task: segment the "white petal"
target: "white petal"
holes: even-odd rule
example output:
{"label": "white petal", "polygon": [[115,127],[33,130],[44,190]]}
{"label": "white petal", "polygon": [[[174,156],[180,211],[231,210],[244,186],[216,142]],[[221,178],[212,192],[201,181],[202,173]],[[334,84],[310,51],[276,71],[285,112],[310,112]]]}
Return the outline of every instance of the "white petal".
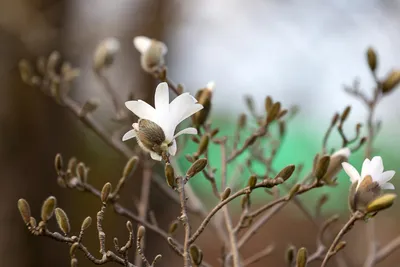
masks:
{"label": "white petal", "polygon": [[136,137],[136,135],[135,130],[131,130],[129,131],[123,135],[122,140],[123,141],[125,141],[132,138]]}
{"label": "white petal", "polygon": [[133,39],[133,41],[134,47],[142,54],[150,47],[152,40],[150,38],[143,36],[138,36]]}
{"label": "white petal", "polygon": [[188,127],[190,128],[186,128],[180,131],[176,134],[175,133],[174,139],[179,136],[183,134],[189,134],[196,135],[197,133],[197,129],[192,127]]}
{"label": "white petal", "polygon": [[367,158],[366,158],[363,163],[362,165],[361,176],[363,178],[367,175],[371,175],[370,168],[371,163],[369,159]]}
{"label": "white petal", "polygon": [[351,154],[351,150],[349,148],[345,147],[346,148],[342,148],[337,151],[334,153],[333,153],[331,157],[339,156],[343,156],[344,157],[349,158],[350,154]]}
{"label": "white petal", "polygon": [[378,183],[381,184],[383,184],[387,182],[392,179],[392,178],[395,174],[395,171],[391,170],[390,171],[386,171],[381,174],[380,174]]}
{"label": "white petal", "polygon": [[394,190],[395,188],[393,184],[391,183],[386,183],[380,186],[382,187],[380,188],[385,189],[389,189]]}
{"label": "white petal", "polygon": [[109,53],[114,54],[120,49],[120,43],[117,38],[113,37],[111,37],[104,40],[104,44],[106,48]]}
{"label": "white petal", "polygon": [[175,156],[175,155],[177,151],[177,145],[175,140],[173,140],[172,145],[169,147],[168,151],[171,156]]}
{"label": "white petal", "polygon": [[157,87],[155,93],[155,107],[157,111],[157,114],[161,114],[165,116],[169,113],[169,88],[167,83],[165,82],[161,82]]}
{"label": "white petal", "polygon": [[374,157],[373,157],[370,164],[370,168],[369,170],[372,177],[374,181],[379,179],[384,169],[382,158],[380,156],[376,156]]}
{"label": "white petal", "polygon": [[360,180],[360,176],[357,170],[350,164],[346,162],[343,162],[342,165],[343,168],[345,172],[346,172],[350,179],[352,183],[356,182]]}
{"label": "white petal", "polygon": [[125,106],[130,110],[137,116],[140,118],[150,120],[156,123],[156,111],[152,106],[145,102],[141,100],[137,100],[139,101],[129,101],[125,102]]}
{"label": "white petal", "polygon": [[162,54],[163,56],[167,54],[168,50],[167,46],[162,42],[158,41],[160,45],[162,50]]}
{"label": "white petal", "polygon": [[198,104],[196,99],[188,93],[184,93],[175,98],[170,104],[170,112],[171,120],[177,125],[185,119],[189,117],[203,108],[202,104]]}
{"label": "white petal", "polygon": [[154,152],[150,152],[150,155],[153,160],[160,161],[162,160],[162,157],[156,153]]}

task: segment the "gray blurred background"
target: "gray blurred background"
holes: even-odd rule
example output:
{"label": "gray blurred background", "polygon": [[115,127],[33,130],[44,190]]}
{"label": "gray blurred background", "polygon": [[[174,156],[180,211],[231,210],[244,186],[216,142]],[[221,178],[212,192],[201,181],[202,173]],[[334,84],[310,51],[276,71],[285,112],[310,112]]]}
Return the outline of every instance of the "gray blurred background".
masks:
{"label": "gray blurred background", "polygon": [[[384,76],[391,69],[400,67],[400,1],[388,0],[319,1],[315,0],[292,1],[286,0],[194,0],[190,1],[166,0],[147,1],[143,0],[0,0],[0,189],[0,266],[69,266],[68,246],[46,239],[29,236],[16,209],[17,198],[24,197],[29,201],[35,215],[39,216],[41,203],[48,195],[56,195],[60,204],[71,216],[72,226],[78,229],[82,220],[88,215],[94,216],[100,207],[98,201],[89,196],[61,189],[56,184],[52,158],[60,151],[67,157],[76,156],[90,166],[92,183],[100,188],[106,181],[117,181],[125,161],[67,111],[39,92],[25,85],[20,81],[17,64],[21,58],[32,60],[41,55],[46,55],[56,49],[75,66],[81,67],[81,75],[74,83],[72,94],[74,98],[82,101],[94,95],[103,102],[95,117],[110,127],[114,126],[110,119],[111,101],[91,71],[92,55],[97,43],[109,36],[117,37],[121,42],[121,50],[114,66],[106,73],[111,82],[122,97],[133,91],[135,97],[151,101],[155,81],[140,69],[138,52],[132,47],[132,37],[139,35],[145,35],[164,41],[169,47],[167,58],[169,73],[174,80],[183,84],[193,93],[212,79],[216,82],[213,116],[229,119],[244,110],[243,94],[253,94],[261,107],[266,95],[271,95],[286,105],[297,104],[302,108],[295,125],[300,127],[298,131],[312,139],[321,137],[332,114],[348,105],[353,105],[351,123],[365,120],[365,109],[360,103],[343,93],[343,84],[351,84],[356,76],[361,79],[361,87],[368,91],[373,84],[365,60],[365,49],[372,45],[379,54],[379,75]],[[268,243],[276,243],[277,253],[256,266],[284,266],[283,253],[289,242],[299,246],[315,247],[315,229],[304,217],[291,215],[299,211],[290,206],[285,212],[273,219],[244,251],[244,254],[256,251]],[[379,106],[377,118],[385,118],[380,144],[381,151],[387,149],[391,156],[397,155],[398,148],[400,92],[395,92]],[[168,223],[178,215],[178,208],[154,189],[151,204],[160,222]],[[385,243],[400,233],[397,226],[399,219],[398,206],[389,215],[377,218],[380,228],[378,241]],[[362,261],[366,248],[362,225],[347,237],[350,254],[353,262]],[[175,266],[176,257],[158,238],[150,233],[147,242],[154,245],[147,252],[151,258],[160,252],[164,257],[159,266]],[[110,231],[108,243],[111,247],[111,236],[125,236],[124,227],[125,220],[117,217],[110,211],[106,216],[106,228]],[[206,259],[214,264],[220,249],[208,232],[198,243],[204,248]],[[140,175],[128,183],[123,201],[131,208],[140,191]],[[94,228],[86,237],[92,251],[98,251]],[[393,255],[378,266],[397,266],[400,257]],[[396,170],[398,160],[393,159],[390,168]],[[81,266],[91,266],[91,262],[81,259]],[[339,198],[347,198],[347,192],[343,189]]]}

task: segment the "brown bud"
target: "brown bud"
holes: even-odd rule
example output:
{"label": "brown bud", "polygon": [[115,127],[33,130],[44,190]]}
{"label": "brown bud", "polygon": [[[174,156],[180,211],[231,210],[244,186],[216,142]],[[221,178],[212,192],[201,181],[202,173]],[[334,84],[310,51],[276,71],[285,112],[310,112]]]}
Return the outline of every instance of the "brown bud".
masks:
{"label": "brown bud", "polygon": [[171,188],[175,187],[175,177],[174,170],[171,164],[170,163],[166,163],[165,166],[165,174],[167,183]]}
{"label": "brown bud", "polygon": [[369,67],[371,71],[375,71],[377,66],[377,57],[376,53],[372,47],[369,47],[367,51],[367,60]]}
{"label": "brown bud", "polygon": [[345,242],[347,241],[340,241],[336,246],[334,249],[335,254],[336,253],[338,252],[345,247],[347,243]]}
{"label": "brown bud", "polygon": [[286,123],[284,121],[280,121],[279,124],[279,137],[281,138],[285,135],[286,131]]}
{"label": "brown bud", "polygon": [[356,182],[354,183],[352,183],[349,189],[348,200],[348,204],[349,208],[352,213],[356,212],[357,209],[356,204],[356,196],[357,190],[356,192],[357,185],[358,183]]}
{"label": "brown bud", "polygon": [[200,141],[198,137],[193,135],[192,134],[191,139],[193,142],[198,144],[199,142],[200,144]]}
{"label": "brown bud", "polygon": [[137,238],[140,240],[144,237],[145,233],[145,227],[143,226],[139,226],[138,229],[137,234]]}
{"label": "brown bud", "polygon": [[23,82],[29,85],[31,85],[31,81],[33,74],[33,68],[30,62],[24,59],[23,59],[19,61],[18,65],[21,78]]}
{"label": "brown bud", "polygon": [[87,217],[86,217],[84,221],[82,223],[81,227],[81,231],[83,231],[90,227],[90,226],[92,222],[92,218],[89,216]]}
{"label": "brown bud", "polygon": [[192,262],[195,266],[199,266],[201,264],[202,260],[203,257],[202,252],[197,246],[193,244],[193,245],[190,246],[189,251],[189,252]]}
{"label": "brown bud", "polygon": [[307,252],[306,248],[303,247],[299,249],[297,253],[296,266],[297,267],[305,267],[307,263]]}
{"label": "brown bud", "polygon": [[88,99],[83,105],[79,114],[80,117],[84,117],[89,114],[93,112],[99,107],[100,103],[101,102],[97,99]]}
{"label": "brown bud", "polygon": [[195,160],[196,159],[189,154],[186,154],[185,157],[188,162],[193,163]]}
{"label": "brown bud", "polygon": [[133,231],[133,226],[131,221],[127,221],[126,224],[127,229],[131,234]]}
{"label": "brown bud", "polygon": [[385,94],[386,94],[392,91],[400,82],[400,71],[395,70],[390,73],[387,78],[383,81],[382,86],[382,93]]}
{"label": "brown bud", "polygon": [[158,68],[162,68],[164,64],[164,56],[167,52],[167,48],[165,44],[159,41],[152,39],[149,48],[145,51],[142,52],[141,57],[141,65],[143,69],[147,72],[152,72],[156,69]]}
{"label": "brown bud", "polygon": [[25,199],[19,199],[17,205],[18,203],[18,208],[22,218],[25,223],[26,224],[30,223],[31,213],[30,207],[28,203]]}
{"label": "brown bud", "polygon": [[71,267],[77,267],[78,265],[78,260],[76,258],[72,258],[71,261]]}
{"label": "brown bud", "polygon": [[140,142],[140,144],[144,147],[149,150],[157,153],[161,153],[162,152],[161,147],[163,143],[165,140],[165,136],[164,132],[160,126],[153,122],[149,120],[143,119],[139,119],[138,124],[137,138]]}
{"label": "brown bud", "polygon": [[219,132],[219,128],[216,128],[212,130],[210,134],[211,138],[215,137]]}
{"label": "brown bud", "polygon": [[209,140],[209,136],[206,134],[202,136],[200,142],[197,152],[197,156],[199,156],[203,154],[206,150],[208,148]]}
{"label": "brown bud", "polygon": [[392,206],[397,195],[396,194],[388,193],[376,198],[368,204],[367,208],[367,212],[371,213],[373,212],[377,212],[388,208]]}
{"label": "brown bud", "polygon": [[285,254],[285,260],[288,266],[292,266],[294,261],[295,257],[296,248],[292,245],[288,247]]}
{"label": "brown bud", "polygon": [[288,112],[288,110],[286,109],[282,110],[281,110],[278,115],[277,118],[278,119],[280,119],[285,116]]}
{"label": "brown bud", "polygon": [[248,185],[250,189],[254,188],[257,182],[257,177],[254,175],[252,175],[248,180]]}
{"label": "brown bud", "polygon": [[330,160],[330,156],[324,156],[320,158],[319,159],[315,169],[314,175],[318,180],[322,179],[327,172],[329,166]]}
{"label": "brown bud", "polygon": [[341,115],[341,119],[340,117],[341,123],[342,123],[347,119],[349,114],[350,114],[351,108],[351,106],[347,106]]}
{"label": "brown bud", "polygon": [[101,199],[102,203],[106,203],[107,202],[112,189],[112,187],[111,183],[107,182],[103,187],[101,193]]}
{"label": "brown bud", "polygon": [[129,159],[129,160],[126,164],[124,168],[122,176],[124,177],[128,177],[129,175],[135,167],[138,161],[139,160],[137,156],[134,156]]}
{"label": "brown bud", "polygon": [[178,225],[179,225],[177,221],[176,220],[172,222],[169,227],[168,234],[173,235],[176,231],[178,229]]}
{"label": "brown bud", "polygon": [[71,257],[75,255],[75,252],[78,247],[79,247],[79,243],[77,242],[76,242],[72,244],[70,248],[70,255]]}
{"label": "brown bud", "polygon": [[265,100],[265,111],[268,113],[271,108],[272,108],[273,102],[272,98],[269,96],[267,96]]}
{"label": "brown bud", "polygon": [[211,108],[211,103],[213,87],[214,87],[213,83],[209,83],[211,84],[205,88],[200,90],[196,93],[195,97],[202,106],[203,104],[203,109],[196,113],[192,116],[193,125],[196,127],[203,125],[206,121],[209,115]]}
{"label": "brown bud", "polygon": [[337,113],[336,112],[332,118],[331,123],[332,128],[335,124],[336,124],[340,117],[341,116]]}
{"label": "brown bud", "polygon": [[290,178],[293,173],[295,169],[295,165],[289,165],[284,168],[276,175],[275,179],[278,179],[276,178],[280,177],[284,180],[286,181],[289,177]]}
{"label": "brown bud", "polygon": [[74,157],[73,157],[68,160],[68,164],[67,171],[68,169],[71,173],[75,173],[77,166],[77,159]]}
{"label": "brown bud", "polygon": [[288,194],[288,200],[292,199],[299,191],[301,187],[301,185],[299,184],[295,184],[297,185],[294,185],[291,189]]}
{"label": "brown bud", "polygon": [[53,216],[55,208],[56,208],[57,202],[56,198],[53,196],[49,196],[44,202],[42,206],[41,213],[41,217],[42,221],[46,222]]}
{"label": "brown bud", "polygon": [[279,102],[277,102],[273,104],[267,115],[267,117],[266,122],[269,123],[276,119],[279,114],[279,113],[281,109],[281,103]]}
{"label": "brown bud", "polygon": [[69,220],[65,212],[60,208],[56,208],[55,211],[56,219],[59,227],[66,236],[70,231],[70,225]]}
{"label": "brown bud", "polygon": [[221,201],[223,201],[229,197],[231,193],[231,188],[227,187],[223,192],[220,197],[221,197]]}
{"label": "brown bud", "polygon": [[190,178],[192,177],[203,170],[206,166],[208,161],[206,158],[202,158],[195,161],[188,170],[186,174],[186,177]]}
{"label": "brown bud", "polygon": [[242,113],[243,114],[240,114],[238,121],[238,127],[240,128],[244,128],[246,126],[247,118],[246,114]]}
{"label": "brown bud", "polygon": [[54,164],[56,172],[59,173],[61,170],[62,172],[63,166],[63,160],[61,154],[58,153],[55,157],[55,161]]}
{"label": "brown bud", "polygon": [[78,177],[82,182],[86,183],[87,181],[87,170],[83,162],[81,162],[77,165],[76,170],[76,172]]}

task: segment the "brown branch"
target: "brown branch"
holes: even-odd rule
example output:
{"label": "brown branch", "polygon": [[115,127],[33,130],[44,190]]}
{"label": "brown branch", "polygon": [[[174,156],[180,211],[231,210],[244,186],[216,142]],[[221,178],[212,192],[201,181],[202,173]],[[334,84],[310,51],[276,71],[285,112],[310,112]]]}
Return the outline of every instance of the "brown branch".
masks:
{"label": "brown branch", "polygon": [[191,262],[189,252],[191,229],[191,224],[190,226],[187,210],[186,203],[187,201],[185,193],[185,181],[187,181],[187,178],[180,177],[178,178],[179,182],[179,192],[181,203],[181,215],[179,219],[180,219],[183,224],[185,231],[184,240],[183,253],[184,263],[184,267],[189,267],[191,266]]}
{"label": "brown branch", "polygon": [[400,236],[394,239],[383,247],[378,250],[373,261],[374,264],[378,263],[385,259],[386,258],[392,253],[396,250],[400,248]]}
{"label": "brown branch", "polygon": [[270,255],[273,251],[274,250],[274,246],[272,245],[270,245],[268,246],[259,252],[244,260],[243,265],[244,266],[248,266],[259,261],[263,258]]}

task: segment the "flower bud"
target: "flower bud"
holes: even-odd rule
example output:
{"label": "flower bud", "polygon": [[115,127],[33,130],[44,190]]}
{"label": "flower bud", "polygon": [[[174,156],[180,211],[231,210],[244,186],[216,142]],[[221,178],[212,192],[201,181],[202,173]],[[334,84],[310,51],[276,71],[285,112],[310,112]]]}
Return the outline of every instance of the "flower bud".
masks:
{"label": "flower bud", "polygon": [[178,227],[178,225],[179,225],[177,221],[176,220],[172,222],[169,227],[168,234],[173,235],[176,231]]}
{"label": "flower bud", "polygon": [[328,184],[333,181],[333,180],[342,169],[341,163],[346,162],[347,162],[351,153],[350,149],[348,148],[343,148],[331,155],[330,160],[328,167],[328,168],[325,174],[322,178],[322,180],[328,183]]}
{"label": "flower bud", "polygon": [[306,248],[303,247],[299,249],[297,253],[296,263],[296,267],[305,267],[307,263],[307,252]]}
{"label": "flower bud", "polygon": [[377,66],[377,57],[376,53],[372,47],[369,47],[367,51],[367,60],[369,67],[372,70],[370,71],[375,71]]}
{"label": "flower bud", "polygon": [[194,162],[189,169],[186,174],[186,177],[190,178],[192,177],[203,170],[206,166],[208,162],[209,161],[205,158],[201,158],[203,159],[199,159]]}
{"label": "flower bud", "polygon": [[276,119],[277,119],[278,116],[281,110],[281,103],[279,102],[275,102],[277,103],[274,103],[268,112],[266,122],[269,123],[270,123]]}
{"label": "flower bud", "polygon": [[145,228],[144,226],[140,226],[138,227],[137,236],[138,240],[140,240],[144,237],[145,233]]}
{"label": "flower bud", "polygon": [[101,69],[105,69],[112,65],[114,61],[116,55],[120,48],[120,44],[118,40],[117,39],[113,37],[109,37],[100,42],[97,47],[94,54],[93,59],[93,67],[96,71],[100,71]]}
{"label": "flower bud", "polygon": [[221,201],[223,201],[228,198],[231,193],[231,188],[227,187],[223,192],[221,195]]}
{"label": "flower bud", "polygon": [[202,251],[195,245],[191,245],[189,249],[189,253],[193,264],[194,266],[198,266],[200,265],[202,261],[203,255]]}
{"label": "flower bud", "polygon": [[66,236],[70,231],[70,225],[69,220],[65,212],[60,208],[56,208],[55,211],[56,219],[59,227]]}
{"label": "flower bud", "polygon": [[289,165],[284,168],[276,175],[275,179],[279,178],[280,177],[285,181],[292,175],[295,169],[295,165]]}
{"label": "flower bud", "polygon": [[53,196],[49,196],[44,202],[42,206],[41,213],[41,217],[42,221],[47,222],[53,215],[54,211],[56,207],[56,202],[57,204],[56,198]]}
{"label": "flower bud", "polygon": [[174,170],[171,164],[170,163],[166,163],[165,166],[165,174],[167,183],[171,188],[175,187],[175,177]]}
{"label": "flower bud", "polygon": [[33,76],[33,68],[31,64],[27,60],[23,59],[21,60],[20,60],[18,65],[21,78],[23,82],[29,85],[31,85],[31,80]]}
{"label": "flower bud", "polygon": [[400,82],[400,71],[395,70],[390,73],[387,78],[383,81],[382,86],[382,93],[385,94],[391,92]]}
{"label": "flower bud", "polygon": [[133,39],[133,43],[135,47],[141,54],[141,65],[143,69],[147,72],[152,72],[158,68],[164,66],[164,57],[168,50],[166,45],[163,43],[154,39],[149,38],[144,36],[138,36]]}
{"label": "flower bud", "polygon": [[368,176],[364,177],[358,186],[357,183],[353,183],[350,189],[349,198],[349,204],[350,208],[353,212],[357,210],[364,211],[371,202],[379,196],[381,192],[381,188],[380,188],[378,183],[373,181],[371,175],[366,175]]}
{"label": "flower bud", "polygon": [[149,150],[161,154],[162,150],[161,146],[165,140],[165,136],[164,132],[161,127],[157,124],[149,120],[143,119],[139,119],[138,123],[134,125],[134,130],[137,125],[137,129],[136,135],[139,145],[145,150]]}
{"label": "flower bud", "polygon": [[92,218],[89,216],[87,217],[86,217],[81,226],[81,231],[83,231],[87,229],[89,226],[90,228],[90,226],[92,222]]}
{"label": "flower bud", "polygon": [[106,203],[107,202],[112,189],[112,187],[111,183],[107,182],[103,187],[101,193],[101,199],[102,203]]}
{"label": "flower bud", "polygon": [[394,202],[394,200],[397,196],[396,194],[388,193],[390,194],[385,194],[381,196],[378,197],[369,203],[367,207],[367,212],[371,213],[373,212],[377,212],[388,208],[392,206]]}
{"label": "flower bud", "polygon": [[213,82],[209,82],[206,87],[206,88],[202,89],[197,92],[195,97],[198,101],[199,103],[203,105],[203,109],[196,113],[192,115],[192,120],[194,127],[198,128],[199,127],[205,123],[208,117],[209,113],[211,109],[211,103],[212,93],[215,87],[215,83]]}
{"label": "flower bud", "polygon": [[250,189],[254,188],[257,182],[257,177],[254,175],[253,175],[249,178],[248,182],[248,185]]}
{"label": "flower bud", "polygon": [[322,179],[327,172],[330,162],[330,156],[324,156],[320,158],[319,157],[317,165],[316,163],[316,166],[315,170],[314,175],[318,180]]}
{"label": "flower bud", "polygon": [[20,212],[22,218],[26,225],[27,224],[30,222],[31,214],[31,212],[30,207],[28,203],[25,199],[19,199],[17,205],[18,203],[18,208]]}
{"label": "flower bud", "polygon": [[129,159],[129,160],[126,164],[124,168],[122,176],[124,177],[128,177],[129,175],[135,167],[138,161],[139,160],[137,156],[134,156]]}

